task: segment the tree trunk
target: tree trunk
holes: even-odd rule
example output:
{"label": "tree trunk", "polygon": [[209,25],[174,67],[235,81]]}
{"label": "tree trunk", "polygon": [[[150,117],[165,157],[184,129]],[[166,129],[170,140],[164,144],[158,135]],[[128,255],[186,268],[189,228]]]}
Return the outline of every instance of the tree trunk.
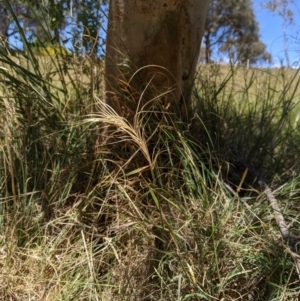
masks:
{"label": "tree trunk", "polygon": [[105,101],[121,115],[126,117],[135,112],[137,106],[141,107],[145,105],[144,109],[148,109],[155,104],[156,108],[172,113],[176,113],[178,117],[187,119],[190,106],[190,97],[202,38],[209,0],[110,0],[106,50],[104,95]]}
{"label": "tree trunk", "polygon": [[[105,76],[104,94],[106,103],[112,107],[118,114],[125,117],[128,121],[132,123],[136,111],[166,112],[176,114],[175,117],[180,118],[187,121],[190,104],[190,94],[196,70],[209,0],[110,0],[104,76]],[[155,238],[144,251],[145,259],[131,272],[131,279],[136,278],[133,282],[137,284],[136,290],[140,300],[153,300],[150,295],[157,283],[156,271],[164,253],[164,240],[170,240],[163,230],[164,226],[153,226],[151,235]],[[136,168],[148,166],[139,157]],[[151,172],[148,176],[147,169],[143,174],[145,179],[155,179]],[[159,113],[157,118],[161,118]],[[154,148],[159,148],[156,144]]]}

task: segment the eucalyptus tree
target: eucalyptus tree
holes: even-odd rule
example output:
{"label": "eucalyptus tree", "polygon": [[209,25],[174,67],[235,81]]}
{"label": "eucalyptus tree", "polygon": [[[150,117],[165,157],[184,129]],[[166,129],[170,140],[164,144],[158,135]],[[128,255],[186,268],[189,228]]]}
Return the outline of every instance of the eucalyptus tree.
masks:
{"label": "eucalyptus tree", "polygon": [[103,51],[104,43],[103,36],[100,35],[100,32],[103,27],[103,23],[107,16],[106,11],[107,8],[106,3],[108,1],[100,0],[75,0],[73,4],[74,14],[75,19],[78,26],[75,30],[75,32],[79,33],[81,37],[81,44],[86,54],[92,54],[96,56]]}
{"label": "eucalyptus tree", "polygon": [[105,15],[105,8],[106,0],[62,0],[58,1],[54,0],[45,1],[29,0],[0,0],[0,36],[7,42],[12,35],[20,38],[19,32],[21,28],[28,41],[40,44],[59,44],[63,47],[65,44],[72,45],[74,49],[79,45],[75,45],[80,39],[80,46],[84,53],[99,53],[99,48],[103,46],[103,42],[99,43],[100,39],[104,40],[99,34]]}
{"label": "eucalyptus tree", "polygon": [[209,10],[207,19],[206,19],[204,40],[206,51],[206,62],[211,62],[211,57],[212,49],[217,49],[221,52],[227,53],[233,61],[238,63],[245,64],[249,61],[251,63],[256,63],[260,61],[271,61],[271,55],[266,50],[265,44],[261,42],[259,35],[259,26],[256,20],[253,8],[253,4],[251,0],[212,0]]}
{"label": "eucalyptus tree", "polygon": [[126,0],[110,0],[105,63],[105,101],[121,115],[125,115],[129,112],[135,111],[138,106],[145,111],[155,103],[159,110],[171,112],[182,118],[187,118],[190,105],[190,94],[199,54],[201,41],[204,30],[205,21],[210,0],[150,0],[146,1]]}

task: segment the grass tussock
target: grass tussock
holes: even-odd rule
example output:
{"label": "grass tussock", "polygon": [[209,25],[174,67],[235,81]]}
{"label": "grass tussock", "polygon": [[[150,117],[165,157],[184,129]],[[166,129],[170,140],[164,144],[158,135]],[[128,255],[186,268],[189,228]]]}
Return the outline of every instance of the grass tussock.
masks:
{"label": "grass tussock", "polygon": [[299,154],[299,74],[283,71],[244,69],[235,67],[202,66],[197,77],[193,99],[195,108],[195,115],[187,130],[172,116],[162,113],[157,120],[157,112],[137,111],[131,124],[101,101],[101,65],[96,73],[89,66],[95,63],[91,58],[67,58],[58,53],[54,56],[37,56],[26,53],[11,53],[0,46],[0,193],[0,300],[252,300],[297,300],[300,288],[299,275],[282,239],[272,211],[254,177],[248,174],[232,152],[232,144],[238,149],[242,157],[263,175],[274,192],[294,238],[299,240]]}

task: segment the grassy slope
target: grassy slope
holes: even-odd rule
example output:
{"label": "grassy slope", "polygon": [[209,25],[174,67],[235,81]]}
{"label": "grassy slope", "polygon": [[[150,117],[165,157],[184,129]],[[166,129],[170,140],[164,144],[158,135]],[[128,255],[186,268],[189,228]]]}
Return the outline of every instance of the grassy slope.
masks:
{"label": "grassy slope", "polygon": [[[231,152],[231,144],[236,145],[244,158],[263,174],[274,191],[293,235],[299,234],[299,138],[299,91],[297,71],[259,70],[213,66],[202,66],[196,81],[194,100],[196,114],[191,129],[193,137],[164,115],[163,122],[151,124],[152,112],[138,112],[135,124],[131,125],[105,107],[94,95],[102,95],[98,85],[101,79],[89,70],[96,64],[91,60],[65,62],[64,58],[20,59],[24,69],[12,63],[15,59],[2,52],[0,58],[8,63],[0,70],[1,95],[0,108],[0,186],[1,192],[0,215],[0,300],[275,300],[297,300],[300,285],[298,276],[274,219],[274,215],[253,177],[249,175],[243,180],[244,171]],[[116,129],[112,142],[103,147],[99,138],[99,126],[112,123]],[[224,184],[241,186],[241,193],[233,195]],[[146,131],[153,133],[151,144],[147,140]]]}

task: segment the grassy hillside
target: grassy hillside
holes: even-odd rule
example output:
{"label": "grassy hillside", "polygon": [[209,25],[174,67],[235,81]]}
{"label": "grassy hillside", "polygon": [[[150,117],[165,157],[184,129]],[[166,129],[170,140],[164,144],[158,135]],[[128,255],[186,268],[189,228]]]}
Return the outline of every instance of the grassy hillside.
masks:
{"label": "grassy hillside", "polygon": [[[154,112],[137,112],[135,124],[129,124],[102,103],[102,66],[90,58],[43,57],[35,55],[10,54],[0,48],[0,234],[0,300],[251,300],[297,300],[300,288],[299,274],[287,243],[283,240],[273,211],[255,176],[244,163],[259,172],[274,193],[294,241],[299,241],[300,177],[299,72],[295,70],[248,69],[226,66],[199,66],[193,95],[194,115],[187,128],[169,116],[163,115],[160,122],[151,122]],[[114,125],[115,131],[104,146],[101,135],[106,124]]]}

